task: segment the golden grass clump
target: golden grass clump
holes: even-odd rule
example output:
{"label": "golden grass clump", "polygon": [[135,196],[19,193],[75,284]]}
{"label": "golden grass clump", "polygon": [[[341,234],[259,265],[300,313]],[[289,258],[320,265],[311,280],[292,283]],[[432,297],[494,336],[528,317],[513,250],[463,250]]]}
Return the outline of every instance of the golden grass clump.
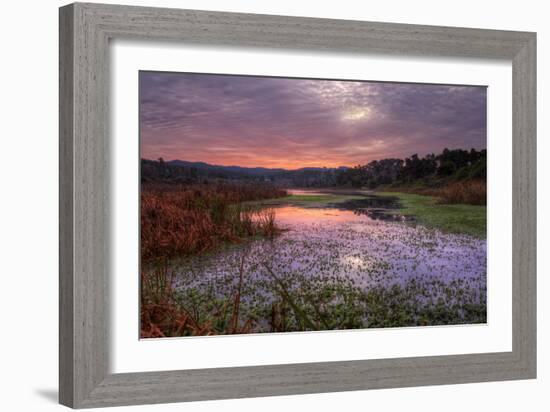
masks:
{"label": "golden grass clump", "polygon": [[146,260],[165,257],[184,256],[203,253],[212,250],[224,242],[238,242],[247,237],[258,235],[273,236],[276,232],[274,211],[269,209],[257,209],[242,203],[264,199],[285,196],[286,192],[269,186],[235,185],[195,185],[181,186],[156,184],[143,186],[141,197],[141,258]]}
{"label": "golden grass clump", "polygon": [[449,204],[459,204],[482,205],[486,205],[487,199],[487,187],[486,182],[479,180],[469,180],[460,182],[452,183],[440,189],[434,194],[440,198],[440,203]]}
{"label": "golden grass clump", "polygon": [[474,180],[467,180],[455,182],[451,182],[439,187],[411,186],[402,186],[390,187],[390,191],[415,194],[426,196],[432,196],[438,198],[438,202],[442,204],[458,204],[481,205],[486,205],[487,189],[487,185],[485,181],[476,179]]}

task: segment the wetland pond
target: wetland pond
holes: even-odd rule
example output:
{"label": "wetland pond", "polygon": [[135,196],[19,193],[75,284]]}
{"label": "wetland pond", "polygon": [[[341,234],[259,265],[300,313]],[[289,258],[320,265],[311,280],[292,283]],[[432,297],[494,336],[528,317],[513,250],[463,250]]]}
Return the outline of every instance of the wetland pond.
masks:
{"label": "wetland pond", "polygon": [[358,191],[288,190],[290,196],[261,203],[259,207],[272,209],[275,214],[275,224],[282,232],[271,239],[260,238],[235,246],[229,246],[203,256],[172,261],[169,269],[175,278],[180,301],[199,318],[205,313],[219,310],[238,293],[239,299],[239,321],[253,324],[253,332],[295,331],[476,323],[486,323],[486,240],[467,235],[446,233],[415,224],[414,217],[405,217],[399,213],[399,199]]}

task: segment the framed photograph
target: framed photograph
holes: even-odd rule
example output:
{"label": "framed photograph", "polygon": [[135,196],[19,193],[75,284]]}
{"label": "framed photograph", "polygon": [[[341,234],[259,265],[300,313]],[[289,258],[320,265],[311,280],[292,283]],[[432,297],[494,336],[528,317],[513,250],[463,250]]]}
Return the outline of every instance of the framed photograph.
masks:
{"label": "framed photograph", "polygon": [[536,155],[536,37],[535,33],[76,3],[60,8],[60,403],[75,408],[265,396],[536,378]]}

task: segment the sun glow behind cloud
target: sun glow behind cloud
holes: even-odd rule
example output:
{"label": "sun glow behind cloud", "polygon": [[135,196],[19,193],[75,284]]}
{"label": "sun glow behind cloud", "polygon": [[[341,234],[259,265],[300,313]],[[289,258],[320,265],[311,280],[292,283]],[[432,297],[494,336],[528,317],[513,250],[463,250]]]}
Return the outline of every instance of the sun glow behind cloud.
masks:
{"label": "sun glow behind cloud", "polygon": [[370,116],[371,111],[368,107],[365,107],[361,108],[353,108],[343,113],[342,118],[344,120],[350,121],[361,120],[365,120],[369,118]]}
{"label": "sun glow behind cloud", "polygon": [[140,72],[140,119],[141,157],[202,161],[214,164],[294,168],[351,166],[386,157],[405,157],[414,153],[423,154],[440,151],[444,148],[486,148],[486,88],[478,87],[316,80],[152,72]]}

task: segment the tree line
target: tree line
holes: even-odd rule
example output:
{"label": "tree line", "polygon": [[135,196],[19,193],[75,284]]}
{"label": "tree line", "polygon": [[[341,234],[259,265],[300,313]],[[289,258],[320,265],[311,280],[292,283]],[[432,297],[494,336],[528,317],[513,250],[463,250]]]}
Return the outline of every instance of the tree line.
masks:
{"label": "tree line", "polygon": [[391,158],[372,161],[364,165],[360,165],[344,170],[338,171],[336,178],[338,186],[365,187],[374,188],[381,185],[397,184],[409,184],[418,182],[431,183],[437,183],[438,181],[475,179],[486,180],[486,161],[487,153],[485,149],[479,151],[475,149],[468,150],[458,149],[450,150],[446,148],[439,155],[429,154],[423,157],[414,154],[404,159]]}
{"label": "tree line", "polygon": [[141,159],[141,182],[160,182],[184,184],[207,183],[215,181],[237,181],[251,183],[269,183],[282,187],[310,187],[314,188],[333,187],[362,187],[375,188],[381,185],[401,184],[406,185],[418,183],[435,185],[451,181],[476,180],[486,180],[486,150],[444,149],[439,155],[428,154],[423,157],[414,154],[404,159],[392,158],[376,160],[349,168],[328,168],[291,170],[269,169],[262,175],[247,173],[245,169],[238,172],[218,167],[203,168],[172,165],[164,162],[162,158],[157,161]]}

